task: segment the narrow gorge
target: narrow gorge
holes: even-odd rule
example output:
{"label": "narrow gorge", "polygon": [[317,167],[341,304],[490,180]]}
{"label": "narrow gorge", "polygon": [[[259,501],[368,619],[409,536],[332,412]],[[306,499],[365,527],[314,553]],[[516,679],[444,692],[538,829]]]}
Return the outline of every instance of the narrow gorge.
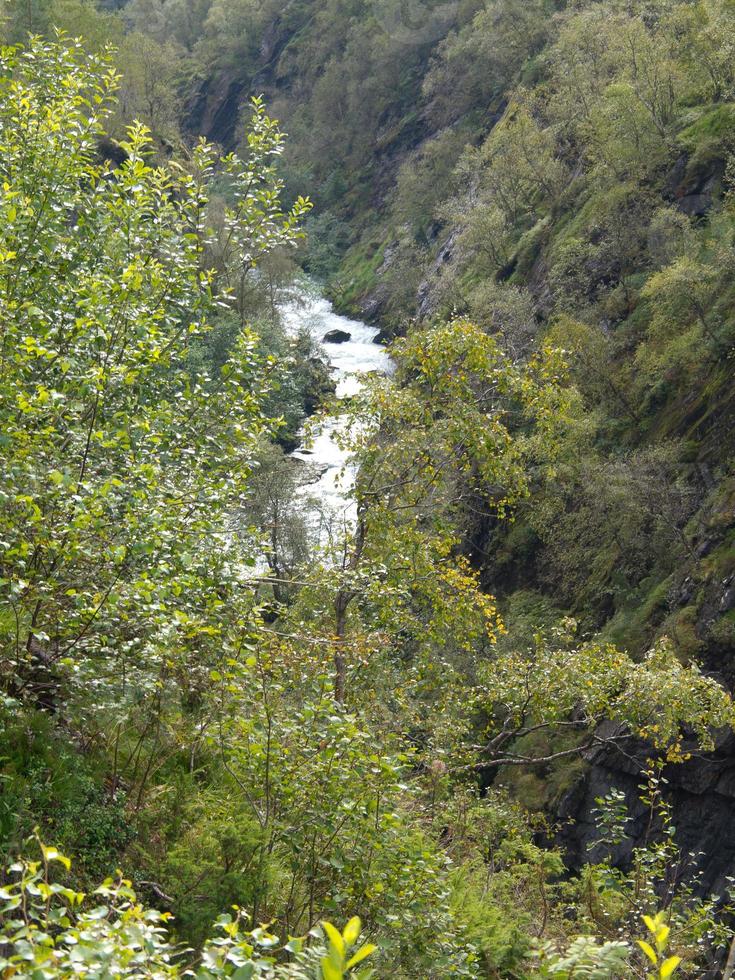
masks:
{"label": "narrow gorge", "polygon": [[734,0],[2,0],[0,25],[0,979],[307,980],[733,980],[735,972],[735,86]]}

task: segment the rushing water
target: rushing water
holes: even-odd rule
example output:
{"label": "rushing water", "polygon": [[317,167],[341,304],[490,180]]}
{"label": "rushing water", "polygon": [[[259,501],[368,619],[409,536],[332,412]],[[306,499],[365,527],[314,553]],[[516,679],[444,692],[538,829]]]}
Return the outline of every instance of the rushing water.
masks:
{"label": "rushing water", "polygon": [[[300,295],[297,299],[285,303],[281,309],[287,331],[293,335],[305,329],[321,344],[328,358],[337,386],[336,394],[338,398],[346,398],[359,391],[362,383],[359,374],[367,372],[391,373],[393,365],[384,347],[374,341],[379,330],[360,321],[353,320],[335,313],[330,302],[324,298]],[[346,461],[346,454],[339,447],[333,437],[339,421],[322,424],[308,446],[296,450],[291,457],[304,463],[304,491],[317,500],[322,508],[332,513],[338,519],[351,517],[351,506],[347,495],[354,479],[354,472]],[[325,333],[336,329],[349,333],[351,340],[341,343],[323,343]]]}

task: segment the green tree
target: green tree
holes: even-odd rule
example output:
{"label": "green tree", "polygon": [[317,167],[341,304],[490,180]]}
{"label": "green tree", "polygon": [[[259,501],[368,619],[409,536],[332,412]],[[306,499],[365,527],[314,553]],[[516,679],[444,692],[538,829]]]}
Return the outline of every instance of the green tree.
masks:
{"label": "green tree", "polygon": [[[682,726],[693,729],[704,750],[714,748],[712,728],[735,726],[735,710],[729,696],[717,682],[701,674],[696,665],[682,666],[668,641],[656,645],[638,665],[611,644],[593,642],[574,648],[565,643],[549,648],[540,636],[534,652],[499,657],[483,666],[482,683],[492,717],[485,746],[478,747],[483,759],[472,767],[479,772],[505,765],[545,765],[557,759],[582,754],[595,748],[625,743],[633,734],[649,739],[671,761],[681,761]],[[565,728],[579,735],[572,746],[538,754],[513,745],[515,741],[540,732],[562,732]],[[614,723],[601,729],[602,721]]]}
{"label": "green tree", "polygon": [[117,78],[105,56],[87,55],[78,43],[63,39],[3,51],[0,66],[1,212],[0,297],[3,325],[0,372],[0,397],[5,463],[1,483],[3,689],[22,699],[57,676],[67,699],[75,690],[100,708],[141,684],[143,689],[193,658],[219,657],[220,637],[241,601],[237,596],[247,555],[229,532],[230,515],[240,502],[258,437],[266,425],[259,406],[265,384],[254,335],[243,329],[218,377],[192,371],[188,353],[193,340],[206,332],[219,309],[234,304],[224,281],[206,266],[208,184],[219,166],[237,203],[225,212],[230,252],[250,267],[267,251],[292,239],[298,211],[280,212],[276,179],[267,160],[281,148],[273,124],[256,105],[248,161],[231,155],[219,164],[212,149],[202,142],[195,151],[191,171],[178,165],[163,169],[149,164],[151,145],[145,127],[134,124],[124,145],[127,160],[114,170],[100,161],[96,146],[113,105]]}
{"label": "green tree", "polygon": [[676,10],[674,23],[679,28],[679,54],[687,68],[686,87],[699,88],[706,99],[716,101],[731,98],[735,82],[733,70],[733,33],[735,23],[732,5],[722,0],[704,0],[692,5],[682,5]]}
{"label": "green tree", "polygon": [[149,36],[139,32],[130,32],[120,41],[116,59],[122,72],[114,128],[121,129],[132,119],[144,119],[151,130],[154,138],[175,144],[179,143],[179,133],[182,114],[182,84],[185,67],[180,48],[168,41],[161,45]]}
{"label": "green tree", "polygon": [[486,3],[458,32],[448,34],[439,45],[434,60],[424,81],[424,92],[432,119],[441,127],[454,122],[466,112],[484,108],[513,85],[525,62],[541,48],[550,28],[547,6],[542,0],[524,3],[516,0]]}
{"label": "green tree", "polygon": [[[493,602],[478,589],[477,575],[457,553],[458,518],[465,506],[478,506],[502,515],[507,507],[528,492],[528,462],[537,453],[552,455],[556,429],[567,408],[568,396],[559,383],[562,366],[554,351],[542,351],[525,366],[514,365],[495,340],[468,321],[458,320],[414,333],[393,348],[400,367],[394,379],[371,378],[362,394],[353,399],[344,421],[344,441],[360,468],[353,492],[357,517],[355,529],[336,539],[326,565],[303,593],[303,602],[322,615],[325,589],[333,592],[331,613],[323,624],[334,638],[335,692],[339,701],[345,698],[350,661],[357,665],[363,658],[352,647],[350,621],[365,598],[373,609],[374,625],[396,633],[410,629],[430,644],[457,632],[458,622],[463,624],[459,648],[470,651],[472,643],[493,640],[497,624]],[[525,418],[533,433],[520,433],[515,418]],[[364,635],[360,626],[354,636],[358,649]]]}
{"label": "green tree", "polygon": [[29,33],[35,34],[47,31],[50,25],[50,13],[53,0],[6,0],[0,11],[0,29],[5,43],[13,43],[24,40]]}
{"label": "green tree", "polygon": [[721,288],[723,271],[732,266],[732,260],[729,250],[717,249],[717,263],[700,259],[688,252],[650,277],[641,294],[650,302],[652,309],[647,344],[641,346],[637,354],[638,361],[651,381],[662,369],[670,373],[683,374],[700,369],[701,365],[715,359],[720,355],[728,340],[716,308],[716,300]]}

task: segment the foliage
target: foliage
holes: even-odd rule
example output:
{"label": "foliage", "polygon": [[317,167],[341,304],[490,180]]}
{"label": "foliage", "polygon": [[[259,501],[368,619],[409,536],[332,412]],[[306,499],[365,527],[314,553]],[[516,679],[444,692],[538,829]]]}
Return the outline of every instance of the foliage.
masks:
{"label": "foliage", "polygon": [[681,961],[681,957],[674,955],[665,958],[665,952],[670,929],[665,923],[665,915],[660,912],[653,918],[646,916],[644,922],[655,943],[655,949],[647,941],[639,940],[638,944],[657,971],[657,976],[662,980],[666,980],[676,972]]}
{"label": "foliage", "polygon": [[[113,99],[116,76],[103,57],[85,56],[79,45],[62,39],[3,51],[2,82],[3,275],[0,296],[4,323],[1,403],[6,467],[3,474],[3,601],[13,618],[3,621],[4,687],[16,696],[93,691],[98,706],[138,685],[148,690],[162,670],[170,672],[193,640],[213,642],[230,615],[247,556],[227,534],[230,513],[240,499],[258,435],[265,429],[257,391],[268,384],[254,334],[243,329],[217,379],[185,359],[193,338],[204,333],[221,305],[230,306],[227,282],[203,264],[208,236],[206,187],[215,170],[214,150],[202,142],[196,150],[191,173],[182,167],[156,168],[148,162],[150,143],[144,126],[133,126],[124,147],[127,158],[114,172],[97,158],[96,146]],[[273,125],[256,104],[248,162],[231,155],[221,163],[240,203],[224,211],[232,255],[249,265],[275,245],[291,239],[298,210],[282,216],[267,160],[280,146]]]}
{"label": "foliage", "polygon": [[[137,0],[125,5],[52,0],[4,5],[3,36],[45,33],[0,55],[0,286],[3,473],[0,488],[3,786],[0,827],[8,851],[34,826],[81,858],[59,885],[48,877],[48,861],[67,861],[47,847],[40,863],[20,858],[3,893],[9,950],[52,976],[83,970],[133,975],[270,976],[568,976],[695,975],[728,939],[726,896],[705,897],[693,861],[679,849],[663,769],[713,749],[734,720],[731,700],[711,674],[725,672],[732,490],[729,468],[733,324],[731,176],[732,4],[724,0],[551,3],[498,0],[424,3],[418,22],[397,3]],[[368,306],[404,337],[393,346],[394,377],[369,379],[333,424],[357,474],[343,518],[320,513],[286,456],[306,411],[323,408],[331,385],[308,338],[287,336],[279,312],[309,203],[291,189],[305,177],[321,206],[304,261],[347,301]],[[641,801],[607,794],[593,852],[566,870],[549,809],[600,755],[642,766]],[[269,90],[293,135],[288,143],[257,97],[238,153],[233,106],[255,87]],[[132,868],[137,890],[167,911],[147,912],[126,880],[110,877],[92,910],[77,896],[119,863]],[[183,135],[203,128],[226,147],[224,155]],[[558,621],[568,609],[582,620],[582,640]],[[50,26],[86,35],[86,48]],[[628,650],[594,634],[629,637]],[[359,908],[370,944],[359,948]]]}
{"label": "foliage", "polygon": [[88,897],[54,879],[50,867],[58,862],[69,872],[70,860],[58,850],[38,842],[42,860],[19,859],[7,871],[14,879],[0,890],[0,923],[3,951],[0,961],[4,976],[29,976],[49,978],[76,976],[109,976],[139,978],[171,978],[195,975],[200,978],[229,977],[315,978],[335,980],[345,977],[366,980],[373,974],[369,968],[354,969],[376,950],[370,943],[356,948],[362,925],[357,917],[350,920],[341,934],[329,921],[322,922],[323,933],[315,931],[312,938],[324,939],[327,948],[293,939],[283,948],[293,959],[291,964],[279,964],[275,955],[279,950],[279,940],[262,927],[246,933],[241,930],[242,914],[221,916],[217,924],[221,934],[207,941],[199,963],[190,964],[191,952],[172,943],[168,934],[169,914],[146,908],[139,903],[130,881],[119,876],[108,879]]}
{"label": "foliage", "polygon": [[[580,936],[572,942],[563,953],[558,953],[551,944],[545,944],[540,951],[540,977],[577,978],[589,978],[593,980],[611,980],[631,974],[631,948],[626,942],[610,941],[599,944],[592,938]],[[648,975],[666,980],[677,972],[681,959],[677,956],[664,957],[669,929],[665,922],[665,913],[659,912],[653,917],[643,916],[645,925],[655,942],[655,949],[646,941],[638,939],[638,944],[653,965],[655,972]]]}
{"label": "foliage", "polygon": [[[460,972],[467,958],[461,933],[449,912],[445,857],[410,819],[411,788],[405,784],[409,759],[395,739],[383,738],[379,755],[374,750],[374,735],[360,725],[357,718],[335,705],[318,644],[310,656],[298,655],[276,636],[270,648],[249,656],[244,669],[233,663],[220,680],[222,697],[227,699],[227,712],[218,737],[232,783],[225,811],[243,807],[250,825],[250,853],[234,861],[249,868],[253,891],[251,914],[254,922],[266,916],[289,934],[310,930],[320,915],[336,916],[359,906],[370,932],[386,938],[379,955],[382,968],[391,962],[397,975],[405,969],[409,975],[431,961]],[[212,821],[207,812],[199,828]]]}
{"label": "foliage", "polygon": [[629,947],[624,943],[617,941],[610,941],[600,944],[591,938],[581,936],[574,940],[562,954],[557,953],[550,944],[542,947],[539,973],[539,977],[553,977],[562,980],[570,980],[577,977],[592,980],[613,980],[617,977],[622,977],[629,968]]}
{"label": "foliage", "polygon": [[[680,756],[681,726],[693,729],[703,747],[714,748],[711,727],[733,727],[735,720],[732,703],[720,685],[700,673],[696,666],[683,666],[665,641],[653,648],[639,665],[611,645],[591,643],[572,650],[557,646],[552,652],[539,636],[536,649],[527,656],[511,655],[498,657],[483,667],[481,679],[496,722],[490,726],[489,741],[482,751],[490,757],[477,768],[534,761],[505,748],[511,740],[540,730],[569,727],[580,735],[581,745],[561,751],[562,756],[627,739],[628,731],[647,738],[674,762]],[[599,727],[605,720],[614,724],[608,733]]]}

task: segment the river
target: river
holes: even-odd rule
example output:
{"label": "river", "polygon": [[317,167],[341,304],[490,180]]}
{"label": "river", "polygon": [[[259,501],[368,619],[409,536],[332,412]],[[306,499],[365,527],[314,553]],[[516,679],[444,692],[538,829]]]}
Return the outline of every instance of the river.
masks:
{"label": "river", "polygon": [[[393,365],[385,347],[375,342],[379,329],[335,313],[330,302],[322,297],[300,294],[297,298],[283,303],[281,311],[287,332],[294,335],[305,329],[320,343],[327,357],[337,386],[336,395],[338,399],[350,397],[359,391],[362,383],[359,375],[369,372],[391,373]],[[333,437],[339,421],[335,420],[321,425],[308,445],[293,452],[291,457],[305,464],[305,479],[302,490],[316,501],[321,509],[340,522],[351,519],[353,507],[348,495],[354,480],[354,469],[348,465],[345,452],[338,446]],[[350,340],[342,343],[323,342],[324,335],[331,330],[340,330],[350,335]]]}

